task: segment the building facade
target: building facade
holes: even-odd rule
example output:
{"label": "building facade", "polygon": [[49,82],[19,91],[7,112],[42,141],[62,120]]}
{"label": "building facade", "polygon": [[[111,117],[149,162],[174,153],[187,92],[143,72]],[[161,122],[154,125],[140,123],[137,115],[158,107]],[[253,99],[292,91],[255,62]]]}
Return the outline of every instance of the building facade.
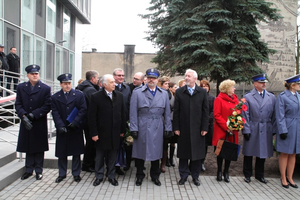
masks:
{"label": "building facade", "polygon": [[21,67],[20,72],[23,73],[26,66],[32,64],[37,64],[41,66],[41,78],[51,80],[55,80],[58,75],[62,73],[74,73],[74,79],[81,76],[81,71],[82,55],[81,51],[82,47],[79,28],[82,24],[91,24],[91,0],[0,0],[0,43],[5,45],[4,53],[9,53],[10,47],[17,47],[17,53],[20,57]]}

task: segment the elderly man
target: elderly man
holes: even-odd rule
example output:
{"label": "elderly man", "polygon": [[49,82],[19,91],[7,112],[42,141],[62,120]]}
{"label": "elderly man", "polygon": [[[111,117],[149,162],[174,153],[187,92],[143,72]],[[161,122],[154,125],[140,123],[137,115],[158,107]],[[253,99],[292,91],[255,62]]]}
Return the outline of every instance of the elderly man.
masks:
{"label": "elderly man", "polygon": [[40,81],[40,76],[39,74],[40,66],[36,65],[30,65],[25,68],[29,81],[19,84],[17,88],[17,95],[15,104],[16,110],[21,122],[18,140],[17,151],[26,153],[26,161],[25,163],[26,171],[21,178],[22,180],[26,179],[31,176],[35,169],[36,175],[36,179],[41,180],[43,176],[42,174],[43,170],[44,154],[45,151],[48,151],[48,136],[47,119],[47,115],[50,110],[51,100],[50,101],[51,93],[51,88]]}
{"label": "elderly man", "polygon": [[129,85],[131,92],[132,93],[134,89],[141,86],[142,84],[143,86],[144,74],[142,72],[138,72],[134,75],[133,80],[133,82],[129,84]]}
{"label": "elderly man", "polygon": [[112,75],[107,74],[103,76],[103,89],[93,94],[92,94],[88,112],[90,134],[92,139],[95,143],[96,149],[96,156],[95,173],[96,179],[93,184],[95,186],[99,185],[103,181],[104,173],[104,156],[107,166],[107,172],[108,180],[113,186],[117,186],[119,184],[115,178],[115,166],[121,137],[123,136],[126,130],[126,122],[124,112],[123,94],[115,90],[115,81]]}
{"label": "elderly man", "polygon": [[[209,110],[209,106],[207,98],[207,94],[206,90],[198,86],[196,82],[198,76],[195,70],[188,69],[185,74],[185,86],[177,89],[175,95],[175,101],[173,119],[173,128],[176,135],[178,135],[177,144],[178,145],[177,156],[179,159],[179,166],[180,178],[179,185],[184,185],[190,173],[193,179],[193,183],[197,186],[199,186],[200,182],[198,178],[201,170],[201,160],[205,158],[205,150],[206,144],[204,135],[205,136],[208,130]],[[190,169],[188,163],[188,162],[190,159]]]}
{"label": "elderly man", "polygon": [[164,130],[168,135],[172,130],[169,99],[167,91],[158,87],[157,88],[158,78],[160,74],[158,70],[154,69],[148,69],[146,72],[147,80],[147,84],[139,88],[135,89],[132,95],[130,105],[130,129],[133,139],[134,137],[132,157],[134,157],[137,169],[136,178],[136,186],[141,186],[145,174],[143,171],[145,161],[151,161],[150,176],[155,185],[159,186],[162,184],[159,180],[160,171],[159,166],[159,160],[162,158]]}
{"label": "elderly man", "polygon": [[81,180],[80,174],[81,170],[81,163],[80,154],[84,154],[83,126],[86,118],[87,108],[85,98],[81,91],[72,89],[71,81],[72,79],[72,74],[67,73],[59,75],[57,79],[60,81],[60,85],[62,89],[56,93],[51,97],[51,106],[53,118],[57,132],[56,141],[56,147],[55,156],[58,157],[58,163],[59,175],[55,182],[58,183],[66,178],[67,168],[67,156],[73,156],[72,161],[72,173],[75,182],[80,182]]}
{"label": "elderly man", "polygon": [[268,183],[264,178],[264,167],[265,159],[273,156],[273,133],[276,133],[275,112],[275,96],[267,91],[266,90],[267,75],[265,73],[259,74],[252,77],[254,83],[254,89],[252,90],[244,96],[246,100],[245,105],[247,105],[247,111],[241,113],[246,121],[243,129],[244,141],[243,146],[244,162],[243,167],[243,171],[245,178],[245,182],[250,183],[251,181],[250,177],[252,176],[252,162],[253,156],[256,156],[255,171],[255,178],[259,181],[263,183]]}

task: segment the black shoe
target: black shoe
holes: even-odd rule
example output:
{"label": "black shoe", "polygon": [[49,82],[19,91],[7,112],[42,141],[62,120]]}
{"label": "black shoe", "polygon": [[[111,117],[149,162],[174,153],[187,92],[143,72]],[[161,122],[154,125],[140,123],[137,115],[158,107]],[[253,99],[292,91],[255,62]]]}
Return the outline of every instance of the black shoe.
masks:
{"label": "black shoe", "polygon": [[250,183],[251,182],[251,178],[249,177],[245,177],[244,180],[246,183]]}
{"label": "black shoe", "polygon": [[26,172],[22,175],[21,180],[24,180],[28,178],[33,174],[31,173]]}
{"label": "black shoe", "polygon": [[123,170],[125,171],[127,171],[131,168],[129,167],[124,167]]}
{"label": "black shoe", "polygon": [[125,174],[120,168],[116,168],[116,171],[115,172],[119,175],[124,175]]}
{"label": "black shoe", "polygon": [[200,186],[200,181],[197,179],[193,179],[193,183],[197,186]]}
{"label": "black shoe", "polygon": [[289,185],[294,188],[298,188],[299,187],[295,184],[291,184],[289,180],[286,178],[286,179],[288,183],[288,185]]}
{"label": "black shoe", "polygon": [[58,177],[55,182],[58,183],[62,181],[62,180],[66,178],[66,176],[58,176]]}
{"label": "black shoe", "polygon": [[231,182],[230,181],[229,177],[229,173],[228,172],[224,172],[223,176],[224,174],[224,181],[227,183]]}
{"label": "black shoe", "polygon": [[173,168],[175,165],[175,164],[173,159],[170,159],[170,164]]}
{"label": "black shoe", "polygon": [[182,177],[179,181],[179,185],[184,185],[187,179],[182,179]]}
{"label": "black shoe", "polygon": [[110,185],[117,186],[118,186],[118,183],[116,179],[110,179],[109,177],[108,181],[112,184]]}
{"label": "black shoe", "polygon": [[281,183],[284,188],[288,189],[289,187],[289,183],[286,185],[283,184],[281,179]]}
{"label": "black shoe", "polygon": [[217,181],[222,181],[222,172],[217,172]]}
{"label": "black shoe", "polygon": [[91,172],[95,172],[95,169],[91,167],[82,167],[82,171]]}
{"label": "black shoe", "polygon": [[161,186],[161,183],[158,178],[152,178],[152,182],[156,185],[159,186]]}
{"label": "black shoe", "polygon": [[141,186],[143,181],[143,179],[139,178],[137,178],[136,182],[136,186]]}
{"label": "black shoe", "polygon": [[100,179],[96,178],[97,179],[93,182],[93,186],[98,186],[103,180],[103,178]]}
{"label": "black shoe", "polygon": [[42,173],[36,173],[36,180],[41,180],[43,176]]}
{"label": "black shoe", "polygon": [[256,177],[257,180],[265,184],[267,184],[267,181],[262,177],[260,178]]}
{"label": "black shoe", "polygon": [[74,181],[76,182],[80,182],[81,181],[81,177],[78,175],[79,176],[74,176]]}
{"label": "black shoe", "polygon": [[171,167],[170,161],[168,157],[166,161],[166,166],[169,167]]}

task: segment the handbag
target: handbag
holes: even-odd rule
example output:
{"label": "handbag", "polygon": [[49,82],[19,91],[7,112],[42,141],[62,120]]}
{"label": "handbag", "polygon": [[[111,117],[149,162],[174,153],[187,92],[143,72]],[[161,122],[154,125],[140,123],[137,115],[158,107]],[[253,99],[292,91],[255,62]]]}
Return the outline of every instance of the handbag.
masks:
{"label": "handbag", "polygon": [[221,157],[227,160],[236,161],[237,161],[240,150],[240,145],[236,144],[235,143],[235,137],[232,138],[234,138],[234,142],[233,143],[228,141],[227,140],[228,133],[226,133],[226,135],[225,140],[221,139],[218,142],[215,153],[216,155]]}

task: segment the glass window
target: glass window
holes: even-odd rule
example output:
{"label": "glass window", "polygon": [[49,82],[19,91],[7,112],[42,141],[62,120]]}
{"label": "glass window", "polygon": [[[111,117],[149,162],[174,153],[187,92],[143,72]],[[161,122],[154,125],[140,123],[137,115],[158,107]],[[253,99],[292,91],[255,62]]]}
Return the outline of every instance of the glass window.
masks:
{"label": "glass window", "polygon": [[17,25],[20,26],[20,0],[5,0],[4,3],[4,10],[7,11],[12,11],[10,12],[4,12],[4,18],[12,23]]}
{"label": "glass window", "polygon": [[3,0],[0,0],[0,18],[3,18]]}
{"label": "glass window", "polygon": [[33,35],[23,31],[22,33],[21,42],[22,42],[21,45],[22,49],[21,47],[22,63],[23,67],[25,67],[29,65],[33,64],[33,54],[34,56],[33,47]]}
{"label": "glass window", "polygon": [[4,21],[0,20],[0,44],[3,44],[3,22]]}
{"label": "glass window", "polygon": [[46,29],[46,23],[45,17],[46,7],[45,0],[36,0],[36,10],[35,21],[36,19],[35,33],[43,37],[45,37]]}
{"label": "glass window", "polygon": [[45,41],[42,39],[38,37],[36,37],[35,44],[35,61],[34,63],[40,66],[43,70],[41,70],[41,78],[46,78],[45,61]]}
{"label": "glass window", "polygon": [[64,44],[60,42],[63,40],[63,7],[61,3],[57,2],[57,7],[56,5],[57,10],[56,15],[56,41],[59,45],[63,45]]}
{"label": "glass window", "polygon": [[72,73],[74,77],[75,69],[74,71],[75,67],[75,58],[74,53],[70,52],[69,59],[69,69],[70,73]]}
{"label": "glass window", "polygon": [[[20,29],[7,23],[4,23],[4,46],[5,44],[4,52],[8,54],[11,47],[16,47],[17,49],[17,51],[19,51],[20,43]],[[2,30],[1,33],[2,35]]]}
{"label": "glass window", "polygon": [[75,23],[76,19],[74,15],[71,15],[71,20],[70,35],[70,41],[69,46],[70,44],[70,49],[73,51],[75,51]]}
{"label": "glass window", "polygon": [[21,23],[22,28],[23,28],[29,31],[33,32],[34,30],[35,19],[34,18],[34,1],[36,0],[22,0],[22,25]]}
{"label": "glass window", "polygon": [[55,42],[55,32],[56,14],[56,0],[47,0],[47,20],[46,25],[47,35],[47,39],[53,42]]}
{"label": "glass window", "polygon": [[64,48],[63,55],[63,73],[71,73],[70,69],[69,68],[69,51],[65,49]]}
{"label": "glass window", "polygon": [[57,46],[56,48],[55,59],[55,70],[54,72],[55,76],[53,77],[58,77],[59,75],[63,73],[63,52],[62,48]]}
{"label": "glass window", "polygon": [[69,48],[70,48],[70,34],[71,24],[70,20],[71,22],[71,18],[70,11],[68,9],[64,8],[63,19],[63,40],[65,40],[65,42],[63,44],[64,47]]}
{"label": "glass window", "polygon": [[49,42],[47,42],[46,55],[47,55],[46,58],[46,78],[50,80],[55,80],[54,77],[54,44]]}

